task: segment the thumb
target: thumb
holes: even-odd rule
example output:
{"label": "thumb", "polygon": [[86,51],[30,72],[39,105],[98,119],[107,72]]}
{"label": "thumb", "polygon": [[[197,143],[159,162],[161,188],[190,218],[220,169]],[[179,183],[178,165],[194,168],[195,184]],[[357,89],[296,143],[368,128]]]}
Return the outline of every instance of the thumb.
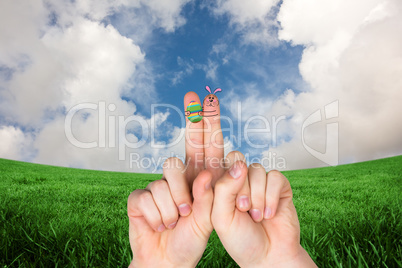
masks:
{"label": "thumb", "polygon": [[237,195],[244,185],[247,174],[247,165],[242,161],[240,160],[235,162],[216,183],[214,190],[214,201],[212,215],[212,222],[214,227],[218,232],[221,231],[227,230],[231,224],[233,220],[236,209],[236,199]]}
{"label": "thumb", "polygon": [[214,197],[212,187],[211,188],[212,175],[210,171],[204,170],[196,177],[193,183],[193,198],[194,196],[193,205],[193,217],[197,224],[202,230],[205,235],[209,236],[213,229],[211,221],[211,214],[213,201]]}

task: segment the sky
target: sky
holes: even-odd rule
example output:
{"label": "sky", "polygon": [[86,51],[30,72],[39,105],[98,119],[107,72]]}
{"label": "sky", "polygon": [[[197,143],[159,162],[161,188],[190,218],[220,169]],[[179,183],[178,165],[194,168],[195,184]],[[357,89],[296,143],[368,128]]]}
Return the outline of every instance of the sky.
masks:
{"label": "sky", "polygon": [[223,89],[217,95],[220,101],[225,151],[238,150],[245,154],[248,162],[261,162],[266,169],[290,170],[352,163],[402,154],[402,3],[398,0],[282,0],[218,1],[162,0],[85,0],[75,1],[53,0],[1,0],[0,5],[0,78],[0,158],[79,168],[134,172],[160,172],[162,163],[167,157],[176,156],[184,159],[184,116],[183,98],[186,92],[194,91],[202,98],[207,95],[206,86]]}

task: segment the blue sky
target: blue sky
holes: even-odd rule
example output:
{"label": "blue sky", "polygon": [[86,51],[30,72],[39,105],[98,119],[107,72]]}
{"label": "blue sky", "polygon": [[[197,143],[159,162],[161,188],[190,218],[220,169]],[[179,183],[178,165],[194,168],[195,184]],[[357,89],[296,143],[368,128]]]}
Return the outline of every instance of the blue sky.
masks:
{"label": "blue sky", "polygon": [[[232,120],[233,126],[226,120],[222,120],[226,142],[225,152],[235,149],[250,155],[250,160],[266,162],[266,169],[297,169],[349,163],[401,154],[402,112],[398,100],[402,99],[401,62],[402,28],[401,3],[396,0],[358,0],[352,7],[348,1],[291,0],[215,1],[166,0],[100,1],[91,0],[71,1],[16,0],[0,2],[0,21],[4,26],[0,31],[0,157],[63,166],[136,172],[160,172],[158,164],[146,166],[130,162],[132,158],[160,162],[171,155],[184,156],[184,139],[169,144],[183,133],[182,119],[173,107],[183,111],[183,96],[188,91],[196,91],[202,99],[206,94],[205,86],[222,88],[219,96],[222,115]],[[78,111],[72,119],[71,126],[65,125],[71,111],[86,104],[96,105]],[[156,147],[144,127],[150,128],[151,122],[156,124]],[[74,143],[69,134],[70,129],[75,141],[98,143],[94,147],[85,149]],[[163,107],[151,114],[151,104],[167,104],[172,108]],[[266,131],[246,135],[248,129],[265,127]],[[103,125],[101,107],[105,107]],[[113,104],[115,109],[106,109]]]}
{"label": "blue sky", "polygon": [[[214,88],[219,87],[224,90],[217,97],[224,97],[226,92],[236,90],[236,94],[243,98],[251,94],[269,96],[270,99],[277,99],[287,88],[292,88],[295,92],[299,92],[306,87],[300,75],[298,68],[303,50],[303,46],[292,45],[287,42],[282,42],[274,46],[262,46],[258,44],[245,44],[241,37],[229,23],[227,16],[216,16],[208,8],[190,4],[183,8],[182,14],[186,19],[186,24],[173,33],[167,33],[160,29],[156,30],[150,41],[151,46],[143,48],[146,56],[152,64],[156,73],[161,74],[155,82],[155,87],[158,91],[159,100],[179,107],[183,106],[182,98],[187,91],[196,91],[202,99],[207,93],[204,88],[208,85]],[[169,123],[179,126],[181,121],[173,114],[169,119]],[[222,104],[222,115],[230,115],[230,111]],[[239,150],[247,149],[247,145],[238,147],[235,143],[233,148]],[[144,114],[148,114],[149,107],[141,107]],[[253,84],[252,92],[248,92],[247,84]],[[222,128],[229,127],[227,121],[222,121]],[[208,71],[213,72],[214,76],[209,76]],[[234,121],[234,127],[237,128],[237,121]],[[260,114],[260,110],[254,113]]]}
{"label": "blue sky", "polygon": [[[146,58],[151,64],[155,73],[158,73],[155,83],[160,103],[167,103],[182,108],[182,98],[187,91],[194,91],[199,94],[202,99],[207,93],[204,88],[208,85],[214,88],[219,87],[224,90],[217,97],[223,97],[227,92],[236,90],[236,94],[242,97],[246,97],[250,94],[267,96],[271,99],[277,99],[285,90],[290,88],[297,93],[308,88],[300,75],[298,67],[304,47],[300,45],[293,45],[288,42],[281,42],[273,46],[266,46],[258,44],[244,43],[240,34],[236,32],[225,15],[215,15],[211,10],[198,4],[187,4],[183,9],[181,14],[186,18],[186,23],[173,33],[157,28],[143,48]],[[180,127],[180,119],[173,115],[169,117],[169,123]],[[150,107],[139,104],[140,112],[149,116]],[[222,114],[230,114],[229,110],[222,106]],[[222,121],[222,128],[228,128],[227,121]],[[249,93],[248,84],[254,84]],[[207,72],[212,72],[214,76],[210,76]],[[236,150],[244,148],[235,146]]]}
{"label": "blue sky", "polygon": [[[156,70],[162,74],[160,79],[156,81],[156,88],[167,88],[162,92],[162,97],[168,99],[172,96],[171,92],[177,91],[198,90],[203,93],[204,85],[219,86],[225,89],[230,89],[235,85],[247,82],[255,83],[260,90],[268,91],[274,98],[278,96],[287,88],[296,88],[302,81],[298,68],[303,48],[299,46],[291,46],[287,41],[273,47],[253,44],[243,44],[241,37],[233,28],[226,17],[214,15],[208,8],[188,5],[192,8],[184,8],[183,14],[186,18],[186,24],[174,33],[166,33],[158,29],[152,37],[151,45],[144,49],[148,59],[153,62]],[[198,65],[207,68],[208,62],[212,63],[211,67],[216,68],[216,77],[212,78],[207,75],[206,71],[196,67]],[[176,75],[183,71],[184,73],[176,83],[172,81]],[[186,73],[187,66],[191,66],[195,69],[190,73]],[[248,94],[245,90],[241,93]],[[182,104],[177,101],[177,105]],[[292,79],[285,79],[291,77]]]}

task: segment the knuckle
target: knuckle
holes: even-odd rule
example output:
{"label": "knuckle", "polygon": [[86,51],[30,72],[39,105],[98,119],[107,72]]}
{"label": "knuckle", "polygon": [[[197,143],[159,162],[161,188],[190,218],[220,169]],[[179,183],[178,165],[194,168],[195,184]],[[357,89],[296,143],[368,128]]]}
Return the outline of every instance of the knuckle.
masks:
{"label": "knuckle", "polygon": [[167,184],[166,180],[158,180],[153,182],[152,182],[149,188],[152,193],[158,193],[166,190],[167,188]]}
{"label": "knuckle", "polygon": [[[187,140],[190,145],[202,145],[204,144],[202,139],[197,136],[199,135],[191,135]],[[198,134],[197,132],[196,134]]]}
{"label": "knuckle", "polygon": [[282,179],[280,178],[284,177],[282,173],[280,171],[276,170],[272,170],[268,172],[269,176],[276,179]]}
{"label": "knuckle", "polygon": [[138,202],[134,200],[136,199],[140,199],[139,198],[144,190],[142,189],[137,189],[135,190],[129,194],[127,202],[129,206],[131,204],[134,202]]}
{"label": "knuckle", "polygon": [[281,195],[282,197],[293,198],[293,192],[289,181],[280,171],[276,170],[272,170],[268,173],[267,178],[269,175],[269,180],[271,185],[276,185],[277,187],[281,187]]}
{"label": "knuckle", "polygon": [[267,177],[269,179],[270,183],[275,185],[280,184],[278,185],[283,185],[287,183],[288,183],[288,181],[286,177],[280,172],[277,170],[272,170],[268,172]]}
{"label": "knuckle", "polygon": [[291,188],[290,189],[288,192],[288,197],[291,199],[293,199],[293,192]]}
{"label": "knuckle", "polygon": [[185,191],[178,189],[180,190],[171,190],[171,194],[173,198],[173,201],[178,205],[182,204],[183,203],[188,203],[190,198],[190,194],[189,191]]}
{"label": "knuckle", "polygon": [[136,191],[131,192],[128,197],[127,202],[129,205],[130,203],[130,201],[134,199],[136,194],[137,191],[138,193],[138,190],[134,190]]}
{"label": "knuckle", "polygon": [[133,191],[128,197],[127,202],[127,213],[129,217],[132,212],[134,206],[134,202],[136,195],[136,193],[139,191],[137,190]]}
{"label": "knuckle", "polygon": [[177,207],[173,204],[171,205],[165,206],[161,211],[162,220],[165,225],[165,226],[169,226],[172,223],[177,222],[179,216],[178,213]]}
{"label": "knuckle", "polygon": [[221,180],[219,180],[215,183],[214,190],[215,193],[219,193],[225,190],[226,188],[227,190],[227,184],[230,183],[229,181],[220,179]]}
{"label": "knuckle", "polygon": [[176,215],[170,215],[166,217],[164,217],[163,221],[166,226],[168,226],[173,223],[177,222],[178,218],[178,217],[177,213]]}
{"label": "knuckle", "polygon": [[138,202],[141,207],[143,207],[152,200],[153,200],[152,197],[151,193],[147,191],[146,191],[142,192],[142,193],[138,195]]}
{"label": "knuckle", "polygon": [[215,190],[219,190],[222,188],[220,187],[224,187],[225,183],[224,180],[220,179],[216,181],[215,186]]}

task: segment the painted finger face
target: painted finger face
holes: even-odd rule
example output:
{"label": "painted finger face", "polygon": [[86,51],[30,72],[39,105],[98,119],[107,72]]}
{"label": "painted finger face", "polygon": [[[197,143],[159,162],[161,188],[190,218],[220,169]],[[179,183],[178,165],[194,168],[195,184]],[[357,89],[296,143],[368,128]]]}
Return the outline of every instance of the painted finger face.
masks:
{"label": "painted finger face", "polygon": [[204,117],[212,117],[219,116],[220,114],[219,100],[218,100],[217,96],[213,94],[209,94],[204,98],[203,107],[203,111]]}
{"label": "painted finger face", "polygon": [[219,101],[216,95],[212,94],[207,95],[204,99],[203,105],[204,109],[209,108],[207,107],[211,107],[211,108],[219,106]]}
{"label": "painted finger face", "polygon": [[220,114],[219,100],[215,94],[217,92],[223,91],[219,88],[217,88],[212,92],[209,86],[206,86],[206,90],[211,94],[209,94],[204,98],[203,105],[203,111],[204,117],[215,117],[219,118]]}

